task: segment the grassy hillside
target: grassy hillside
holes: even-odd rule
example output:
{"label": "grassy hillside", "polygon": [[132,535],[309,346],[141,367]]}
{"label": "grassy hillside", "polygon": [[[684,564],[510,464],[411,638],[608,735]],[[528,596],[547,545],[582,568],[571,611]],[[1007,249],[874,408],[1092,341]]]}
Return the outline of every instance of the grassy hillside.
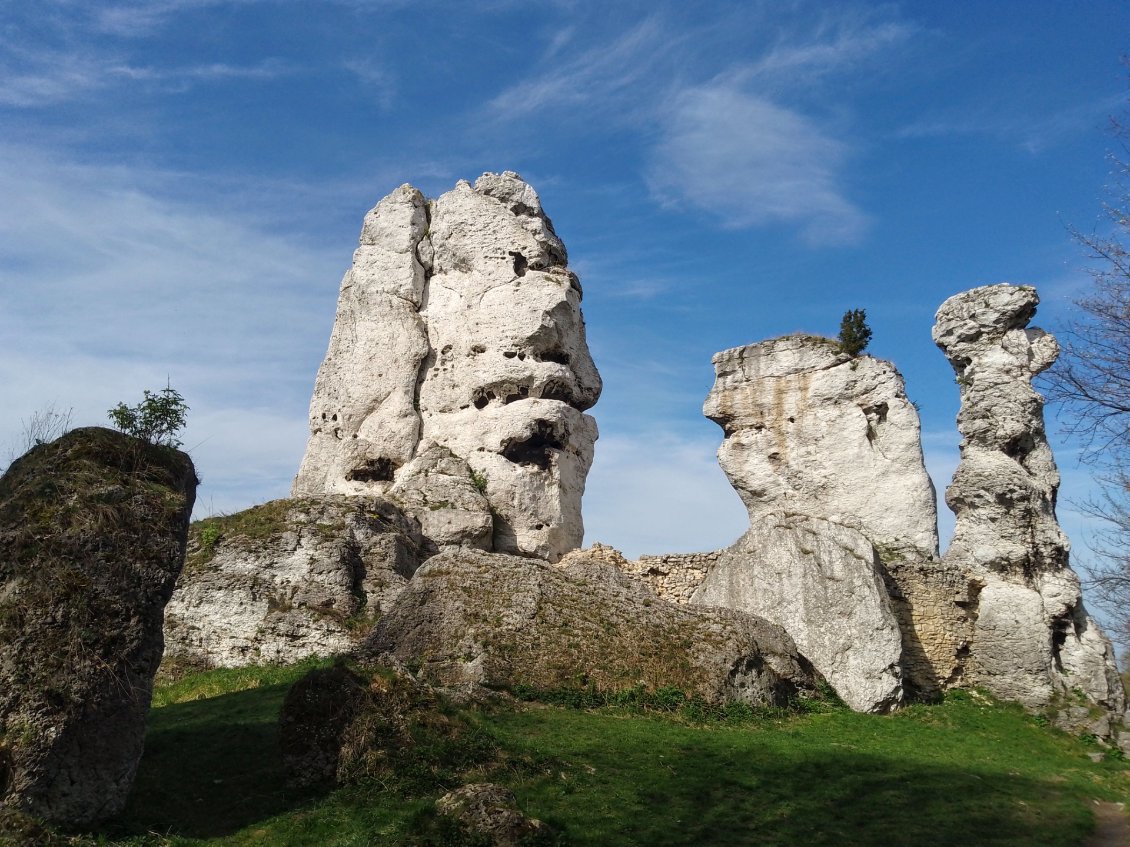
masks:
{"label": "grassy hillside", "polygon": [[[608,706],[587,710],[540,704],[470,714],[498,746],[485,776],[513,787],[526,811],[555,825],[568,845],[1078,845],[1091,828],[1091,801],[1130,798],[1130,770],[1122,759],[1092,762],[1088,754],[1100,748],[1047,728],[1018,709],[959,693],[940,706],[916,706],[889,717],[862,716],[840,709],[797,715],[735,713],[724,719]],[[298,794],[286,789],[276,746],[276,717],[287,687],[310,666],[207,672],[159,688],[136,790],[124,816],[95,837],[99,843],[118,845],[295,845],[458,844],[438,833],[428,810],[452,779],[452,768],[433,768],[413,787],[372,784],[317,794]]]}

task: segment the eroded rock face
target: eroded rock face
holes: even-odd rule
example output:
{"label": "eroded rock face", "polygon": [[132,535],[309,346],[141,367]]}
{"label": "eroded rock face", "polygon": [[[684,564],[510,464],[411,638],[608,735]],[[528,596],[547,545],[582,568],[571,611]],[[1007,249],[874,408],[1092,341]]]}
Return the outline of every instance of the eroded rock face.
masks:
{"label": "eroded rock face", "polygon": [[[718,453],[721,466],[748,509],[752,528],[738,543],[720,554],[691,600],[747,610],[783,625],[849,706],[862,711],[886,711],[899,703],[903,693],[902,628],[913,626],[909,614],[892,608],[886,584],[905,562],[933,561],[937,552],[936,508],[933,488],[923,462],[918,414],[906,397],[902,378],[890,363],[867,356],[849,358],[828,338],[792,335],[715,354],[716,380],[703,411],[724,429],[725,437]],[[915,678],[912,688],[926,687]]]}
{"label": "eroded rock face", "polygon": [[436,685],[452,686],[472,683],[505,689],[521,684],[547,690],[586,687],[610,693],[641,685],[651,690],[670,685],[710,701],[737,700],[760,705],[781,705],[813,691],[817,677],[783,629],[759,618],[733,610],[680,606],[660,600],[647,587],[608,564],[574,555],[565,567],[554,567],[536,560],[468,550],[447,550],[423,565],[390,611],[381,618],[360,655],[389,653],[402,661],[421,664],[420,677]]}
{"label": "eroded rock face", "polygon": [[382,494],[394,486],[410,487],[411,460],[437,445],[465,461],[485,483],[485,495],[495,515],[491,548],[554,559],[579,545],[583,532],[579,506],[597,435],[595,420],[583,413],[599,398],[601,383],[588,351],[580,309],[581,287],[535,191],[514,173],[484,174],[473,186],[464,181],[432,203],[407,184],[386,197],[366,217],[354,263],[342,283],[334,329],[311,402],[311,438],[294,487],[294,494]]}
{"label": "eroded rock face", "polygon": [[337,495],[274,501],[234,515],[197,522],[191,529],[187,562],[165,614],[166,655],[172,661],[190,665],[232,667],[269,662],[294,662],[311,655],[326,656],[350,651],[369,630],[374,620],[391,606],[427,553],[418,523],[385,499]]}
{"label": "eroded rock face", "polygon": [[[1066,723],[1106,736],[1110,714],[1120,715],[1126,703],[1109,644],[1083,608],[1078,579],[1069,566],[1069,544],[1054,517],[1059,477],[1045,434],[1041,397],[1031,386],[1031,379],[1053,363],[1059,351],[1053,336],[1028,326],[1039,300],[1032,287],[1002,284],[973,289],[950,298],[938,310],[933,337],[953,366],[962,397],[957,426],[962,434],[961,459],[945,500],[956,515],[955,534],[944,560],[968,572],[980,590],[975,600],[971,653],[966,664],[966,677],[996,694],[1038,709],[1051,708]],[[1099,706],[1101,715],[1089,715],[1095,726],[1078,723],[1077,692],[1082,692],[1083,705]]]}
{"label": "eroded rock face", "polygon": [[58,824],[82,825],[111,816],[123,809],[141,756],[153,679],[162,656],[162,614],[184,561],[186,531],[198,481],[189,456],[102,428],[88,428],[73,431],[15,461],[0,481],[0,802]]}
{"label": "eroded rock face", "polygon": [[906,396],[901,376],[891,363],[867,356],[852,358],[839,352],[835,341],[811,336],[788,336],[715,354],[716,381],[704,405],[704,414],[723,428],[725,438],[718,453],[721,466],[753,518],[768,511],[810,515],[857,529],[876,545],[893,550],[909,549],[930,557],[938,551],[934,490],[923,462],[918,414]]}

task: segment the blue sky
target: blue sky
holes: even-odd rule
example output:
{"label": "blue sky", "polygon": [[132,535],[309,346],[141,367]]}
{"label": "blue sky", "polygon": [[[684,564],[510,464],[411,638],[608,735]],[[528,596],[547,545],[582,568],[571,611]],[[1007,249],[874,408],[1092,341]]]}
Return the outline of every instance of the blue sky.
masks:
{"label": "blue sky", "polygon": [[[744,530],[745,513],[713,457],[722,433],[701,415],[715,351],[792,331],[834,334],[846,308],[866,308],[875,335],[871,352],[897,363],[921,409],[929,468],[942,490],[957,461],[957,391],[949,366],[929,338],[933,314],[945,297],[977,285],[1006,281],[1036,284],[1044,301],[1036,323],[1053,330],[1087,286],[1086,259],[1066,230],[1101,227],[1101,196],[1108,177],[1106,123],[1127,103],[1130,9],[1124,2],[666,3],[200,0],[7,2],[0,7],[0,445],[16,444],[23,420],[49,404],[73,409],[76,424],[106,423],[105,409],[172,381],[192,407],[186,440],[203,478],[196,514],[235,510],[286,494],[305,445],[307,403],[333,320],[337,289],[367,209],[395,186],[410,181],[432,197],[487,170],[516,169],[538,189],[583,283],[590,344],[606,385],[595,415],[602,430],[585,504],[586,535],[636,553],[723,547]],[[1082,522],[1068,501],[1087,496],[1087,475],[1070,444],[1055,443],[1065,483],[1060,517],[1081,548]]]}

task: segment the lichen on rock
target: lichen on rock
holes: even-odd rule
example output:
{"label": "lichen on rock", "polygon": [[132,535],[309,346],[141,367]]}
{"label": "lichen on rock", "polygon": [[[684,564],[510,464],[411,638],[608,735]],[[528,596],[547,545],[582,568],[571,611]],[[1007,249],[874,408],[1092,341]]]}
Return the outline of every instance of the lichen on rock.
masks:
{"label": "lichen on rock", "polygon": [[83,428],[34,449],[11,465],[0,481],[0,802],[58,824],[82,825],[114,815],[124,807],[141,755],[154,675],[162,656],[162,614],[184,561],[186,531],[198,483],[192,463],[186,454],[102,428]]}
{"label": "lichen on rock", "polygon": [[360,652],[361,656],[389,653],[402,661],[418,663],[422,679],[441,686],[472,684],[501,688],[524,686],[545,690],[587,688],[607,694],[640,687],[650,691],[670,686],[712,702],[735,700],[758,705],[785,705],[795,697],[813,694],[818,678],[784,630],[758,617],[727,609],[680,606],[661,600],[644,585],[605,563],[573,554],[564,568],[531,559],[469,550],[446,550],[423,565],[393,607],[380,620]]}

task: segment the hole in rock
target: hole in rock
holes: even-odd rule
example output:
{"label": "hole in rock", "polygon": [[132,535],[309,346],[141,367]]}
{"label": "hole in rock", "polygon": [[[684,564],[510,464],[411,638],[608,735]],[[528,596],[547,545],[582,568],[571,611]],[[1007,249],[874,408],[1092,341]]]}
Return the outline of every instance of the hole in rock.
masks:
{"label": "hole in rock", "polygon": [[516,351],[504,351],[503,355],[507,358],[513,358],[517,355]]}
{"label": "hole in rock", "polygon": [[1022,461],[1035,448],[1035,442],[1032,436],[1027,433],[1016,436],[1008,440],[1002,447],[1002,451],[1008,456],[1018,461]]}
{"label": "hole in rock", "polygon": [[480,395],[473,400],[473,404],[475,408],[480,410],[484,408],[488,405],[489,401],[485,395]]}
{"label": "hole in rock", "polygon": [[513,258],[513,269],[516,276],[521,277],[525,275],[529,264],[526,258],[520,252],[514,251],[510,251],[509,253]]}
{"label": "hole in rock", "polygon": [[371,482],[391,481],[397,466],[391,459],[384,457],[378,457],[366,461],[361,465],[349,471],[346,475],[346,479],[350,481]]}
{"label": "hole in rock", "polygon": [[443,347],[441,351],[441,355],[445,355],[449,353],[452,349],[452,345],[448,344]]}
{"label": "hole in rock", "polygon": [[337,421],[338,420],[338,416],[337,414],[333,414],[331,417],[332,422],[333,421]]}
{"label": "hole in rock", "polygon": [[536,216],[535,210],[525,204],[520,202],[516,202],[510,207],[510,211],[517,216]]}
{"label": "hole in rock", "polygon": [[474,344],[471,348],[471,355],[480,354],[486,352],[486,346],[479,344]]}
{"label": "hole in rock", "polygon": [[536,530],[540,530],[544,529],[544,524],[540,523],[538,523],[534,525],[534,529]]}
{"label": "hole in rock", "polygon": [[534,358],[539,361],[548,362],[552,362],[563,365],[569,365],[570,361],[570,355],[562,351],[546,351],[539,353],[535,353]]}
{"label": "hole in rock", "polygon": [[534,422],[534,430],[527,438],[520,440],[507,440],[503,445],[502,456],[512,462],[526,466],[535,466],[542,470],[548,470],[554,450],[564,450],[564,445],[554,432],[553,425],[548,421],[540,420]]}

